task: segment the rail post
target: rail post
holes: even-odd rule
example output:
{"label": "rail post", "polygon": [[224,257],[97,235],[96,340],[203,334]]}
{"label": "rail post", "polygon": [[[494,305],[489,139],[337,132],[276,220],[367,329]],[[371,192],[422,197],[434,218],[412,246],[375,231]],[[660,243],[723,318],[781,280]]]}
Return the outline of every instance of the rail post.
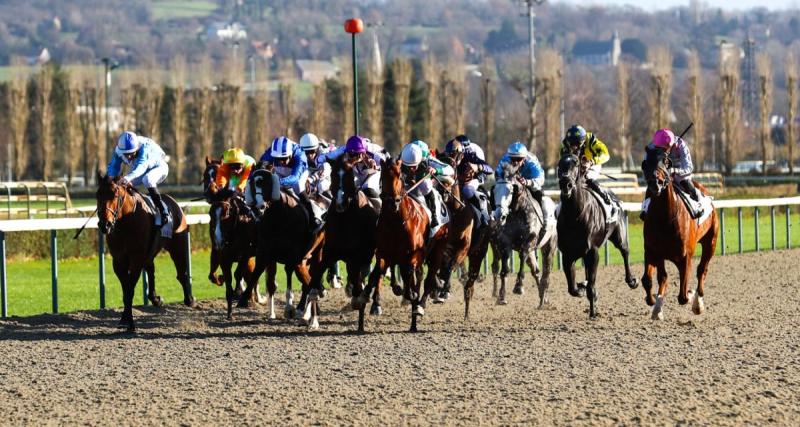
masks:
{"label": "rail post", "polygon": [[775,214],[775,208],[774,206],[770,208],[771,224],[771,249],[774,251],[776,248],[776,235]]}
{"label": "rail post", "polygon": [[[187,268],[188,282],[190,286],[192,282],[192,259],[191,240],[191,236],[190,231],[187,230]],[[338,276],[338,261],[336,264],[336,273]]]}
{"label": "rail post", "polygon": [[755,235],[755,248],[756,252],[760,251],[760,244],[759,223],[759,219],[760,217],[759,212],[759,208],[755,206],[754,211],[754,215],[755,229],[754,227]]}
{"label": "rail post", "polygon": [[8,316],[7,303],[7,286],[6,263],[6,251],[5,232],[0,230],[0,257],[2,257],[2,260],[0,264],[0,295],[2,310],[2,318],[6,318]]}
{"label": "rail post", "polygon": [[12,218],[12,208],[11,199],[12,197],[11,192],[11,188],[8,184],[3,184],[6,189],[7,196],[8,198],[7,203],[7,207],[8,211],[7,218],[10,219]]}
{"label": "rail post", "polygon": [[98,231],[97,233],[98,239],[98,277],[100,305],[100,309],[106,309],[106,293],[105,270],[105,260],[104,256],[105,250],[105,246],[104,235]]}
{"label": "rail post", "polygon": [[56,230],[51,230],[51,273],[52,295],[52,313],[58,313],[58,272],[57,249],[57,234]]}
{"label": "rail post", "polygon": [[50,190],[48,186],[44,183],[42,183],[42,187],[44,188],[45,192],[45,210],[46,208],[45,217],[49,219],[50,203]]}
{"label": "rail post", "polygon": [[743,253],[743,244],[742,239],[743,241],[742,219],[742,209],[741,207],[737,209],[738,227],[738,251],[740,254]]}
{"label": "rail post", "polygon": [[786,207],[786,249],[790,249],[791,247],[791,210],[788,204]]}
{"label": "rail post", "polygon": [[720,219],[721,235],[722,255],[725,255],[727,253],[726,246],[726,240],[725,235],[726,237],[725,229],[726,231],[725,224],[725,212],[724,208],[719,208]]}
{"label": "rail post", "polygon": [[31,192],[30,187],[26,184],[22,184],[23,188],[26,190],[27,198],[27,207],[28,219],[32,219],[33,217],[31,211]]}

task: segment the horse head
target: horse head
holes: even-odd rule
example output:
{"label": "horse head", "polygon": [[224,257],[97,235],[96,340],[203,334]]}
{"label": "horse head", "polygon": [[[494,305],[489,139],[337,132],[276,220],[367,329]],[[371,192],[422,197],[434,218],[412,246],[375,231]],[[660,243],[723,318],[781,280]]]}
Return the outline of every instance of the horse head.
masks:
{"label": "horse head", "polygon": [[98,170],[97,175],[97,179],[99,186],[96,193],[98,222],[98,226],[102,234],[110,234],[113,230],[116,223],[124,214],[123,210],[126,198],[130,195],[128,185],[123,184],[120,177],[113,178],[107,175],[102,175]]}
{"label": "horse head", "polygon": [[389,209],[395,212],[399,212],[401,202],[405,195],[403,189],[403,185],[401,177],[401,161],[399,159],[394,161],[387,161],[385,160],[381,162],[381,182],[382,186],[380,195],[384,207]]}
{"label": "horse head", "polygon": [[493,201],[496,208],[493,215],[494,219],[498,221],[498,225],[503,225],[507,217],[511,210],[519,185],[513,178],[517,173],[520,166],[509,162],[502,165],[500,174],[493,188]]}
{"label": "horse head", "polygon": [[211,196],[215,194],[219,189],[216,184],[216,177],[219,169],[222,163],[221,159],[211,159],[206,155],[205,160],[206,165],[203,174],[202,184],[203,186],[203,193],[205,196],[207,201],[211,202]]}
{"label": "horse head", "polygon": [[357,199],[357,189],[355,183],[355,176],[354,169],[356,162],[355,158],[351,160],[340,158],[334,165],[331,177],[331,192],[334,196],[333,205],[336,211],[340,213],[344,212],[349,205]]}
{"label": "horse head", "polygon": [[265,162],[260,162],[250,175],[248,182],[248,188],[255,203],[255,207],[261,211],[267,208],[270,203],[280,199],[280,181],[278,177]]}
{"label": "horse head", "polygon": [[645,159],[642,163],[642,169],[644,177],[647,183],[647,191],[654,196],[659,196],[664,189],[668,186],[670,181],[669,166],[669,158],[666,150],[655,148],[657,149],[648,149]]}
{"label": "horse head", "polygon": [[570,198],[579,184],[580,176],[580,162],[578,157],[572,154],[567,154],[560,159],[558,166],[557,173],[559,181],[559,186],[562,198]]}
{"label": "horse head", "polygon": [[226,236],[234,236],[237,226],[244,219],[240,218],[241,211],[236,198],[231,197],[225,200],[217,200],[212,203],[209,211],[211,236],[212,243],[215,249],[220,250],[224,247],[227,242]]}

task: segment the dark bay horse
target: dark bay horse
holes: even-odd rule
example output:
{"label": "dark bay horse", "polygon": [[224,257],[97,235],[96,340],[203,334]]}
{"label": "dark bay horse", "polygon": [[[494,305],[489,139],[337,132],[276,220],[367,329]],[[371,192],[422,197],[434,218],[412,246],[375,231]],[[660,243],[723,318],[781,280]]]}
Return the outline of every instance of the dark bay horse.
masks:
{"label": "dark bay horse", "polygon": [[162,298],[156,294],[154,258],[161,249],[167,249],[173,261],[177,272],[177,278],[183,289],[185,306],[195,306],[188,266],[188,226],[182,211],[174,199],[164,194],[163,199],[168,206],[174,222],[174,230],[171,238],[164,238],[154,224],[155,216],[140,193],[130,186],[121,184],[120,179],[102,175],[98,172],[97,177],[99,185],[96,195],[99,231],[105,235],[109,250],[112,256],[113,269],[122,286],[124,309],[120,322],[120,326],[126,327],[129,332],[135,331],[132,309],[135,287],[143,270],[147,273],[148,285],[148,299],[156,306],[162,306]]}
{"label": "dark bay horse", "polygon": [[[513,251],[519,252],[519,268],[513,293],[524,294],[523,285],[525,266],[529,266],[537,286],[539,295],[539,309],[544,308],[547,302],[546,292],[549,287],[549,278],[556,249],[555,224],[550,224],[548,231],[542,235],[542,241],[539,241],[540,232],[544,224],[542,208],[525,185],[513,179],[519,167],[507,162],[492,191],[494,205],[501,214],[496,217],[492,224],[491,244],[494,255],[492,265],[494,288],[497,289],[498,264],[502,264],[499,272],[500,284],[497,294],[497,305],[506,305],[506,277],[510,271],[509,264]],[[541,272],[538,265],[536,254],[536,249],[541,249],[543,258]],[[544,203],[553,203],[547,198]]]}
{"label": "dark bay horse", "polygon": [[[417,332],[417,317],[424,315],[424,310],[429,293],[438,288],[436,275],[441,265],[446,241],[448,225],[442,226],[426,245],[425,236],[428,232],[429,220],[423,205],[409,196],[403,185],[400,159],[395,161],[381,161],[381,190],[382,208],[378,219],[376,249],[376,264],[369,276],[369,281],[366,289],[358,294],[354,292],[353,306],[359,310],[359,332],[364,331],[363,312],[370,292],[382,279],[387,269],[398,265],[403,283],[403,294],[405,299],[411,301],[411,324],[410,331]],[[428,268],[424,283],[424,289],[420,291],[423,262]]]}
{"label": "dark bay horse", "polygon": [[[607,239],[619,250],[623,258],[625,273],[625,281],[632,290],[637,287],[638,283],[631,273],[629,263],[629,252],[627,240],[627,229],[624,216],[620,213],[616,221],[609,223],[605,220],[605,213],[600,203],[590,192],[586,185],[578,157],[570,154],[561,157],[558,168],[561,205],[557,220],[558,248],[562,253],[564,270],[570,296],[580,297],[584,291],[590,303],[589,317],[594,319],[597,315],[596,307],[597,295],[595,284],[599,259],[599,249]],[[582,284],[576,284],[574,263],[582,258],[586,274],[586,281]]]}
{"label": "dark bay horse", "polygon": [[[257,247],[255,268],[240,299],[240,305],[246,305],[248,300],[262,273],[266,270],[269,305],[269,319],[276,318],[274,311],[274,294],[277,288],[276,277],[277,262],[283,264],[287,279],[285,313],[287,318],[295,316],[292,295],[292,274],[296,273],[305,290],[310,284],[310,263],[319,261],[319,255],[325,233],[311,234],[311,223],[306,211],[294,197],[280,189],[279,177],[268,169],[260,168],[252,171],[248,185],[253,187],[257,209],[263,211],[257,227]],[[305,292],[299,303],[297,311],[303,313],[304,319],[310,318],[310,314],[305,309]]]}
{"label": "dark bay horse", "polygon": [[[668,156],[662,149],[649,154],[642,167],[647,184],[647,194],[651,200],[644,223],[645,269],[642,279],[648,305],[653,306],[652,320],[663,320],[663,306],[668,284],[665,261],[670,261],[678,267],[680,279],[679,304],[684,305],[692,298],[692,311],[698,315],[704,312],[704,287],[710,261],[715,251],[719,228],[717,213],[713,208],[709,217],[699,224],[694,220],[676,191],[666,164]],[[698,241],[702,248],[702,255],[697,268],[697,287],[692,297],[688,291],[689,273],[691,269],[692,260]],[[657,297],[652,296],[652,273],[656,270],[659,287]],[[704,194],[708,194],[703,186],[695,182],[694,185]]]}
{"label": "dark bay horse", "polygon": [[[362,291],[365,279],[369,273],[370,264],[375,252],[378,216],[380,211],[380,205],[367,197],[364,193],[356,188],[354,172],[354,162],[346,160],[342,157],[333,164],[331,178],[331,190],[333,200],[327,214],[321,262],[313,264],[311,270],[311,289],[316,289],[318,294],[322,294],[322,276],[325,270],[333,268],[335,262],[341,261],[345,263],[347,274],[347,285],[357,296]],[[370,314],[379,316],[382,312],[379,293],[380,283],[375,288]],[[316,323],[315,309],[312,314],[311,325]]]}

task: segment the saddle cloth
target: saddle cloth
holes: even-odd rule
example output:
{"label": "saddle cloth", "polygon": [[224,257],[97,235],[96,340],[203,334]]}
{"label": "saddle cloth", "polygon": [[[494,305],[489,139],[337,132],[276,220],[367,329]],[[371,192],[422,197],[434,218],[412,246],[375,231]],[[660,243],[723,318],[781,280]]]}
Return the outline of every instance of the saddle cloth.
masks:
{"label": "saddle cloth", "polygon": [[[160,231],[162,237],[167,238],[171,238],[173,233],[174,225],[174,219],[172,214],[168,216],[169,220],[167,224],[162,226],[161,221],[161,217],[159,211],[156,207],[154,202],[150,196],[142,194],[142,196],[146,203],[148,208],[154,217],[154,224],[157,228],[161,226]],[[168,207],[164,201],[162,195],[162,208],[168,211]]]}
{"label": "saddle cloth", "polygon": [[[449,223],[449,212],[445,204],[441,199],[441,196],[437,193],[434,197],[438,197],[439,207],[440,207],[439,212],[436,212],[438,222],[437,226],[430,229],[430,236],[435,235],[441,227]],[[411,198],[422,206],[428,218],[429,222],[432,221],[432,216],[433,214],[429,208],[423,196],[419,195],[412,195]]]}
{"label": "saddle cloth", "polygon": [[[706,195],[702,195],[699,202],[692,199],[691,196],[678,186],[674,186],[678,189],[678,195],[684,203],[686,207],[692,215],[692,217],[696,219],[698,225],[701,224],[710,217],[714,209],[712,201],[713,201],[713,197]],[[702,214],[698,217],[697,213],[702,209]]]}
{"label": "saddle cloth", "polygon": [[611,204],[606,204],[601,195],[597,194],[594,190],[588,189],[589,193],[596,199],[603,210],[606,221],[606,223],[612,223],[616,222],[619,218],[619,214],[622,210],[622,208],[619,199],[612,192],[608,191],[609,198],[611,199]]}

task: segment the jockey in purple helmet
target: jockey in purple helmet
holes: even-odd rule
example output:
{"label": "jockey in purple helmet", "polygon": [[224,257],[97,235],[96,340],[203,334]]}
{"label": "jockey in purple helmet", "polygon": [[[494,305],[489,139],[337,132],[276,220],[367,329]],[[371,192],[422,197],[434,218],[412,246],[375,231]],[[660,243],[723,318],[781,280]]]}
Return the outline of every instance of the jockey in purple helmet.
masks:
{"label": "jockey in purple helmet", "polygon": [[348,159],[358,158],[354,168],[356,184],[357,188],[364,192],[367,197],[378,199],[380,195],[380,169],[381,161],[388,160],[390,156],[383,147],[373,143],[368,139],[361,136],[356,135],[348,138],[345,146],[341,146],[330,152],[317,156],[317,165],[321,164],[329,160],[335,160],[344,155]]}
{"label": "jockey in purple helmet", "polygon": [[169,211],[164,208],[161,195],[156,186],[165,181],[169,171],[165,153],[156,142],[149,138],[139,136],[127,130],[120,135],[114,154],[107,167],[107,172],[110,177],[120,176],[123,163],[129,166],[130,170],[122,179],[134,186],[144,184],[160,214],[161,226],[169,222]]}

